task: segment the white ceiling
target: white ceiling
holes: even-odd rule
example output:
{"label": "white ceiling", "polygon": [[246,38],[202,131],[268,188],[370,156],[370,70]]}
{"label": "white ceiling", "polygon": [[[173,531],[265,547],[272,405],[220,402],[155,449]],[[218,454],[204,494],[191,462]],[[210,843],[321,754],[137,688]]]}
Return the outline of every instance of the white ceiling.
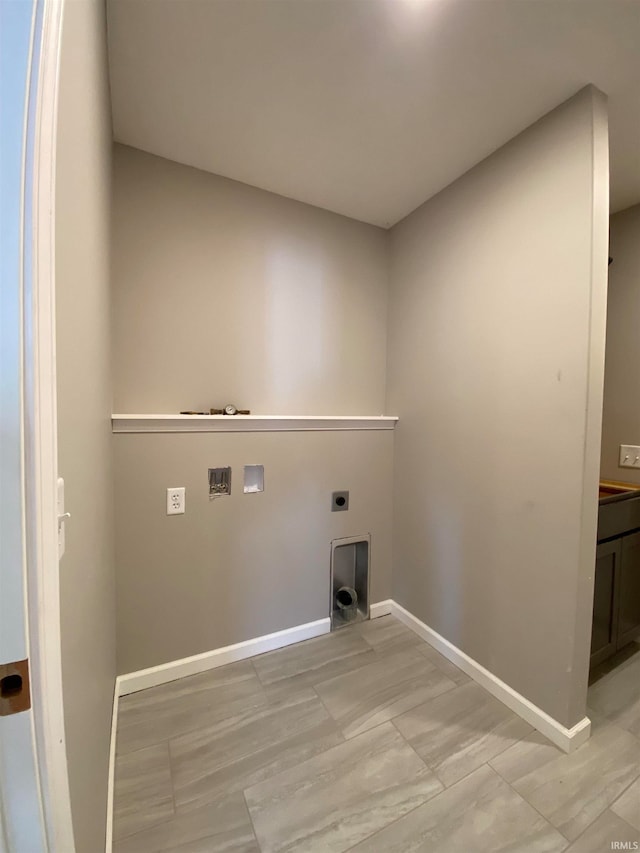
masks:
{"label": "white ceiling", "polygon": [[108,29],[114,136],[118,142],[371,223],[389,227],[546,112],[590,82],[609,94],[611,151],[612,209],[618,210],[640,201],[640,0],[108,0]]}

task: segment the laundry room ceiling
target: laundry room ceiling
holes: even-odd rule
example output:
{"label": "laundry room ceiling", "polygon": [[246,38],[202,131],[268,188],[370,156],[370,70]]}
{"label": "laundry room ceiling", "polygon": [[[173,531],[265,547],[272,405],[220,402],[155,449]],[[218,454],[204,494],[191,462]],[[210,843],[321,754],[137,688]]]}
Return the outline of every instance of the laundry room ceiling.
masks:
{"label": "laundry room ceiling", "polygon": [[609,96],[612,210],[620,210],[640,200],[640,0],[108,0],[108,34],[114,137],[118,142],[383,227],[391,226],[542,115],[586,85],[593,83]]}

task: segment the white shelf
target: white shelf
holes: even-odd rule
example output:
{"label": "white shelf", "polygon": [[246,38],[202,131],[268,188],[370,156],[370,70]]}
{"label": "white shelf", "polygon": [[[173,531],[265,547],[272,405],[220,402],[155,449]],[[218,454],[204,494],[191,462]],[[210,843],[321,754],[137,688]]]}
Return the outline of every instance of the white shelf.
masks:
{"label": "white shelf", "polygon": [[167,433],[190,432],[255,432],[278,431],[325,431],[348,430],[394,430],[398,417],[380,416],[307,416],[243,415],[230,416],[218,415],[131,414],[112,414],[112,427],[114,433]]}

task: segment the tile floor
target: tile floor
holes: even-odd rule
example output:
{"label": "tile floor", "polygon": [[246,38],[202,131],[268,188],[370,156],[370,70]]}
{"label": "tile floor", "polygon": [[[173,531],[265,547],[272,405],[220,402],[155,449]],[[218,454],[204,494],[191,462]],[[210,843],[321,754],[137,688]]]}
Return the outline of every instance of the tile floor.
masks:
{"label": "tile floor", "polygon": [[571,755],[565,755],[390,615],[306,642],[121,698],[118,726],[114,817],[114,853],[258,851],[405,853],[493,853],[497,851],[531,853],[598,853],[614,849],[611,842],[640,842],[640,651],[590,686],[589,702],[594,732],[589,742]]}

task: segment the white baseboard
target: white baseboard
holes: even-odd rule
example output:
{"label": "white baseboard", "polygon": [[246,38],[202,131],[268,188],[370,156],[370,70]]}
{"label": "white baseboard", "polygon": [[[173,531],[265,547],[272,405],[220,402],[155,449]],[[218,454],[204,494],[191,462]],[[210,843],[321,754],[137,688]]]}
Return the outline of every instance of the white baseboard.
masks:
{"label": "white baseboard", "polygon": [[328,633],[330,629],[330,618],[325,618],[217,649],[138,671],[122,675],[117,678],[119,696],[125,695],[222,666]]}
{"label": "white baseboard", "polygon": [[591,722],[586,716],[570,729],[564,726],[465,653],[420,620],[396,602],[391,601],[391,613],[430,645],[518,715],[532,725],[553,743],[565,752],[571,752],[587,741],[590,735]]}
{"label": "white baseboard", "polygon": [[370,609],[370,618],[372,619],[391,614],[393,611],[393,606],[394,602],[390,599],[389,599],[371,604]]}
{"label": "white baseboard", "polygon": [[[241,660],[328,633],[330,629],[330,618],[325,618],[203,653],[119,676],[117,680],[117,691],[120,696],[125,695]],[[381,602],[373,603],[370,608],[370,617],[375,618],[392,613],[393,601],[388,599]]]}
{"label": "white baseboard", "polygon": [[108,777],[107,800],[105,846],[105,853],[112,853],[113,837],[114,786],[115,780],[115,767],[116,747],[117,725],[119,698],[118,680],[116,679],[114,690],[110,737],[110,744],[108,770]]}
{"label": "white baseboard", "polygon": [[[571,752],[589,739],[591,723],[586,716],[570,729],[564,726],[446,639],[428,626],[395,601],[389,599],[371,604],[370,615],[372,619],[392,614],[494,696],[537,729],[562,750]],[[172,662],[119,676],[116,680],[116,694],[122,696],[248,658],[328,633],[330,629],[330,618],[325,618]],[[117,701],[114,701],[114,717],[112,725],[111,764],[115,761],[115,722],[117,714]],[[113,769],[110,765],[110,795],[112,799]]]}

